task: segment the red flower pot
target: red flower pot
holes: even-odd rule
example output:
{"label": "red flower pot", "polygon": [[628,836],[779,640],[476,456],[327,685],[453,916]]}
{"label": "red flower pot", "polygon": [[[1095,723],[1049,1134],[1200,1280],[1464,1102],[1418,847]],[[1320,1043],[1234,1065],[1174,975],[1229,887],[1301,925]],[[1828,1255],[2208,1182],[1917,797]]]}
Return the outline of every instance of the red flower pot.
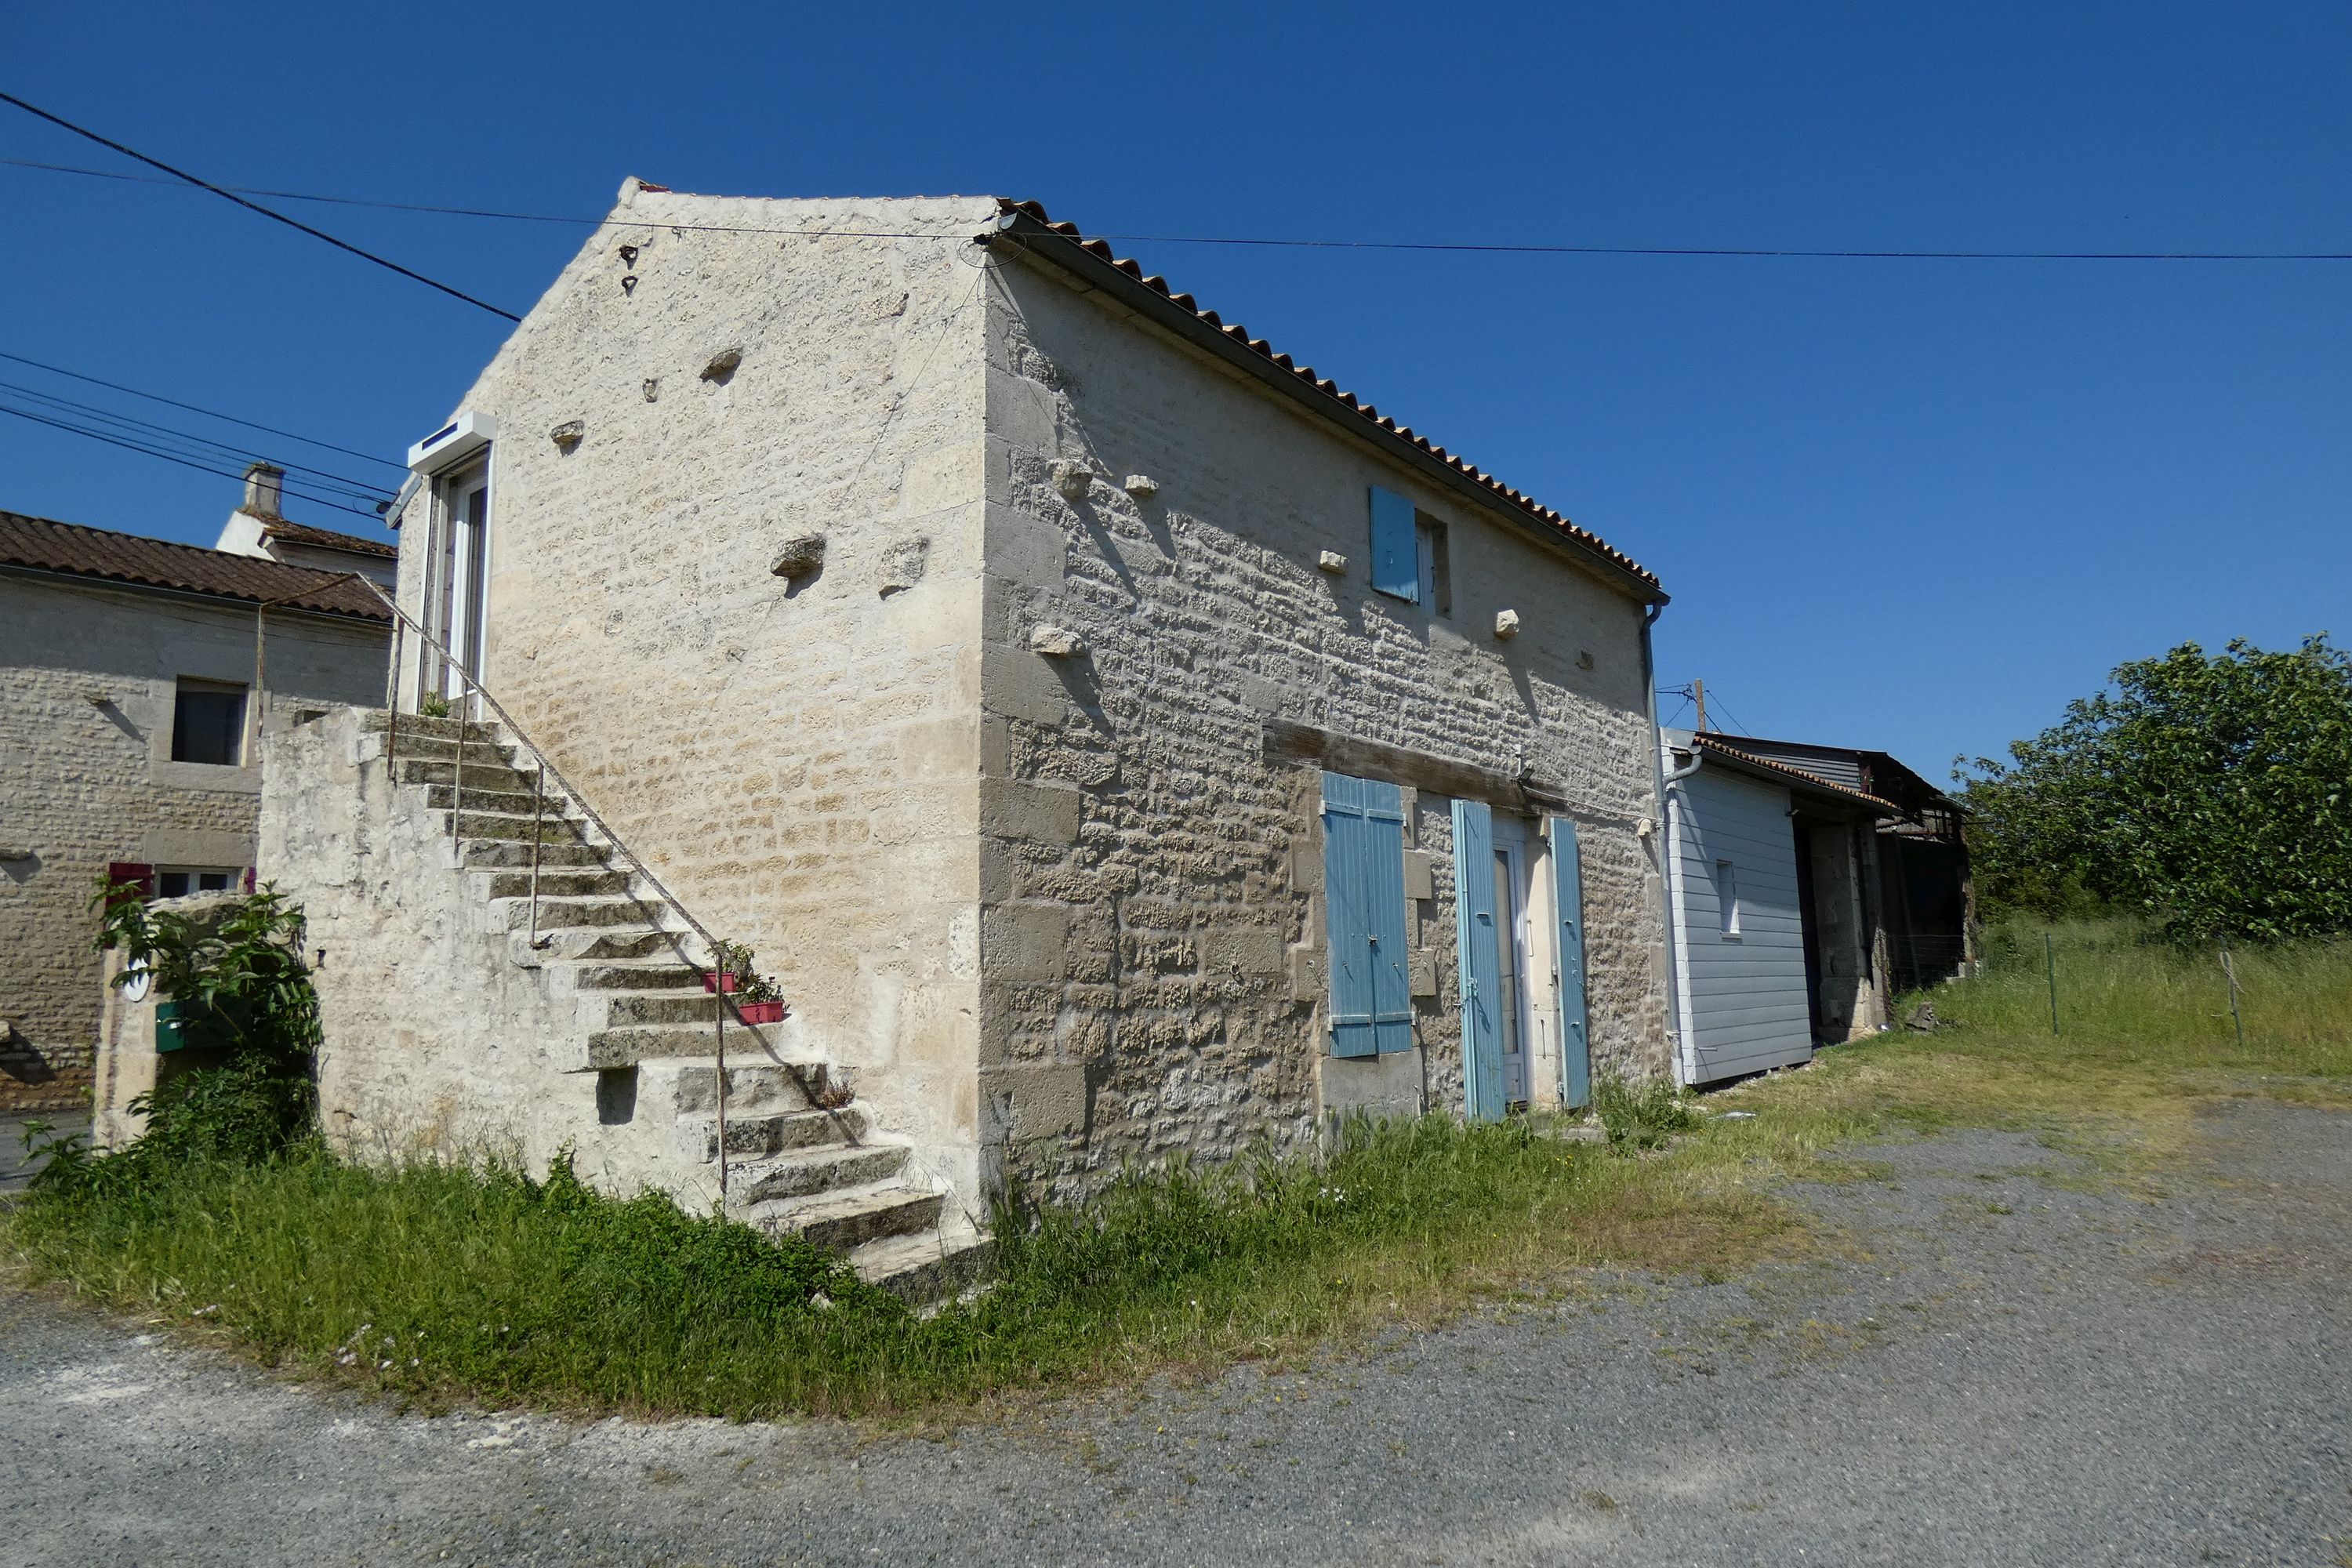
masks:
{"label": "red flower pot", "polygon": [[785,1016],[785,1004],[780,1000],[743,1002],[737,1006],[742,1022],[748,1025],[763,1025],[782,1022]]}
{"label": "red flower pot", "polygon": [[703,977],[703,983],[706,993],[726,992],[731,994],[739,988],[740,982],[737,976],[722,972],[705,971]]}

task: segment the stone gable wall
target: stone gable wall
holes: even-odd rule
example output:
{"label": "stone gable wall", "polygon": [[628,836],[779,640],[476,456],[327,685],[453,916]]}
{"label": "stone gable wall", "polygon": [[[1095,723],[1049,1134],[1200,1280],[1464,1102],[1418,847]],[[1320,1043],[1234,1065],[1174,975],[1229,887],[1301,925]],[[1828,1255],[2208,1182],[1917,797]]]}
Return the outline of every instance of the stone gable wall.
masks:
{"label": "stone gable wall", "polygon": [[[974,1190],[980,565],[983,310],[973,235],[986,227],[993,204],[968,198],[849,203],[733,200],[639,192],[584,248],[457,406],[494,415],[488,684],[594,807],[707,926],[752,946],[792,1001],[787,1043],[856,1069],[877,1116],[967,1194]],[[403,526],[402,597],[421,604],[431,509],[417,500]],[[786,541],[823,534],[822,567],[787,581],[770,571]],[[579,440],[566,452],[552,433],[577,421]]]}
{"label": "stone gable wall", "polygon": [[[1461,1110],[1447,800],[1415,791],[1415,843],[1433,859],[1431,896],[1415,900],[1416,967],[1436,988],[1419,1001],[1415,1059],[1378,1063],[1378,1094],[1337,1079],[1370,1072],[1324,1056],[1318,784],[1314,769],[1268,763],[1264,731],[1268,717],[1532,777],[1563,792],[1582,835],[1594,1070],[1643,1076],[1666,1070],[1662,913],[1656,862],[1637,825],[1655,812],[1639,604],[1391,461],[1028,266],[1006,264],[991,296],[982,802],[982,1075],[991,1134],[1009,1173],[1079,1192],[1127,1159],[1229,1158],[1258,1141],[1302,1145],[1325,1105]],[[1449,525],[1453,614],[1438,618],[1369,590],[1369,485],[1398,489]],[[1076,633],[1083,656],[1042,657],[1031,644],[1041,626]],[[1508,643],[1493,634],[1499,610],[1517,609],[1522,630]],[[1318,569],[1325,551],[1348,558],[1344,575]],[[1129,475],[1157,481],[1150,494],[1129,494]]]}
{"label": "stone gable wall", "polygon": [[[170,739],[177,678],[185,676],[250,684],[254,672],[253,610],[53,577],[0,575],[0,626],[7,628],[0,673],[0,1110],[78,1105],[87,1097],[104,997],[90,896],[109,863],[251,866],[261,771],[172,763]],[[279,611],[269,619],[263,725],[268,733],[291,724],[306,701],[325,705],[381,700],[386,663],[382,634]]]}

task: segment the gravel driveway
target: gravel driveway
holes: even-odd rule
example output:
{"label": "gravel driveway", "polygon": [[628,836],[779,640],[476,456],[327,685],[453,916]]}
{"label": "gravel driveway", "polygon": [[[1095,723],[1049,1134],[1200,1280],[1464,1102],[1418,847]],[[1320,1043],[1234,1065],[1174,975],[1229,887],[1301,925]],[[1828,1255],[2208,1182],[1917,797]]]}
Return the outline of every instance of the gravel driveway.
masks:
{"label": "gravel driveway", "polygon": [[2156,1200],[2051,1182],[2075,1167],[2029,1139],[1973,1132],[1873,1149],[1886,1179],[1799,1191],[1837,1234],[1828,1257],[1706,1286],[1601,1279],[1570,1301],[1508,1307],[1276,1379],[1247,1368],[1208,1385],[1037,1406],[940,1438],[889,1437],[843,1426],[582,1425],[521,1417],[403,1418],[339,1395],[321,1397],[22,1295],[0,1299],[0,1561],[12,1564],[1067,1563],[2297,1564],[2352,1563],[2352,1116],[2242,1101],[2203,1119],[2198,1150]]}

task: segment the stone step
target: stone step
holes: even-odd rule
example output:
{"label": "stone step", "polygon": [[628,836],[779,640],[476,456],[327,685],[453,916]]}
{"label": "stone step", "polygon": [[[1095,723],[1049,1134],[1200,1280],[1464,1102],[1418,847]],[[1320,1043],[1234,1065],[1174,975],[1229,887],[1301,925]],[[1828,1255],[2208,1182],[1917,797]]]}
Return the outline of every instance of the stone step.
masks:
{"label": "stone step", "polygon": [[[403,766],[412,761],[437,761],[445,763],[454,761],[459,746],[453,739],[417,734],[404,721],[393,758]],[[512,766],[509,749],[502,744],[486,740],[468,740],[464,747],[467,770],[470,774],[477,766],[506,768]]]}
{"label": "stone step", "polygon": [[879,1238],[930,1230],[935,1226],[943,1205],[943,1196],[894,1186],[872,1192],[749,1205],[744,1216],[747,1222],[772,1235],[796,1235],[826,1250],[842,1253]]}
{"label": "stone step", "polygon": [[[535,816],[545,820],[561,821],[562,816],[551,797],[544,811],[535,813],[533,798],[527,788],[520,791],[478,788],[469,779],[463,787],[463,808],[467,813],[489,812],[513,816],[522,822],[526,829]],[[446,812],[452,807],[453,787],[446,784],[427,785],[427,809]]]}
{"label": "stone step", "polygon": [[[543,861],[537,879],[543,925],[549,899],[621,894],[626,890],[629,879],[616,872],[595,868],[549,868]],[[517,871],[499,871],[488,877],[488,888],[487,897],[493,900],[529,899],[532,889],[532,876],[528,869]]]}
{"label": "stone step", "polygon": [[688,991],[702,994],[704,970],[672,963],[582,963],[572,981],[576,989],[586,991]]}
{"label": "stone step", "polygon": [[[718,1042],[717,1030],[711,1026],[653,1025],[610,1028],[593,1032],[587,1036],[587,1068],[601,1069],[625,1067],[645,1060],[685,1057],[715,1057]],[[730,1024],[726,1031],[730,1045],[754,1053],[761,1051],[761,1029]],[[823,1076],[824,1067],[820,1062],[800,1064],[814,1082]]]}
{"label": "stone step", "polygon": [[[454,742],[458,736],[459,721],[453,717],[441,718],[404,710],[399,715],[398,733],[404,745],[412,735]],[[492,727],[478,721],[467,721],[464,727],[467,742],[492,742],[495,733]],[[381,732],[388,727],[388,716],[384,710],[371,710],[362,719],[362,731]]]}
{"label": "stone step", "polygon": [[[727,1146],[731,1158],[746,1160],[764,1159],[799,1149],[856,1144],[865,1136],[866,1118],[855,1106],[835,1110],[796,1110],[764,1115],[737,1114],[738,1100],[730,1094],[730,1112],[727,1128]],[[704,1163],[715,1163],[718,1156],[718,1130],[715,1117],[681,1130],[681,1143]]]}
{"label": "stone step", "polygon": [[967,1228],[944,1235],[933,1230],[883,1237],[851,1248],[846,1258],[863,1279],[919,1307],[950,1300],[975,1289],[986,1279],[995,1258],[993,1239]]}
{"label": "stone step", "polygon": [[[720,1015],[720,1000],[713,994],[700,990],[698,974],[696,990],[677,989],[613,995],[607,1020],[612,1025],[715,1024]],[[723,1015],[730,1030],[742,1027],[770,1027],[773,1026],[742,1025],[737,1013],[730,1011]]]}
{"label": "stone step", "polygon": [[[502,758],[493,762],[477,761],[469,746],[462,781],[469,799],[477,790],[519,793],[528,799],[534,781],[530,774],[509,767]],[[460,771],[452,761],[428,761],[402,756],[397,763],[397,781],[404,785],[451,785]],[[546,795],[548,815],[561,815],[561,796],[551,789]]]}
{"label": "stone step", "polygon": [[730,1202],[751,1206],[781,1199],[808,1197],[884,1181],[897,1175],[907,1163],[908,1149],[901,1144],[829,1145],[790,1152],[764,1161],[730,1168]]}
{"label": "stone step", "polygon": [[[527,809],[521,814],[486,811],[476,808],[471,789],[467,790],[467,808],[459,815],[457,830],[459,840],[517,842],[527,845],[534,834],[534,817]],[[536,824],[540,839],[544,843],[574,844],[580,842],[572,825],[551,813]],[[446,802],[434,808],[443,813],[442,827],[447,827]]]}
{"label": "stone step", "polygon": [[[531,852],[527,832],[521,840],[461,840],[460,864],[467,869],[527,869],[531,862]],[[550,843],[542,841],[539,859],[543,871],[550,868],[605,869],[605,853],[596,847],[579,842]]]}
{"label": "stone step", "polygon": [[[773,1114],[795,1114],[811,1110],[828,1081],[826,1068],[816,1065],[784,1065],[763,1061],[742,1065],[731,1059],[728,1069],[730,1139],[739,1120]],[[674,1112],[681,1120],[698,1116],[709,1119],[715,1131],[717,1074],[713,1063],[689,1063],[677,1068],[673,1081]],[[859,1114],[856,1123],[862,1131],[865,1120]],[[856,1114],[845,1109],[843,1115]]]}
{"label": "stone step", "polygon": [[668,933],[648,926],[639,931],[627,928],[542,930],[540,936],[547,945],[545,963],[594,963],[668,957],[674,953],[674,938]]}
{"label": "stone step", "polygon": [[[537,923],[541,931],[635,925],[654,926],[656,910],[632,898],[624,896],[588,896],[551,898],[543,894],[538,901]],[[530,900],[526,897],[508,897],[493,900],[494,927],[498,912],[506,915],[505,930],[521,929],[530,921]]]}

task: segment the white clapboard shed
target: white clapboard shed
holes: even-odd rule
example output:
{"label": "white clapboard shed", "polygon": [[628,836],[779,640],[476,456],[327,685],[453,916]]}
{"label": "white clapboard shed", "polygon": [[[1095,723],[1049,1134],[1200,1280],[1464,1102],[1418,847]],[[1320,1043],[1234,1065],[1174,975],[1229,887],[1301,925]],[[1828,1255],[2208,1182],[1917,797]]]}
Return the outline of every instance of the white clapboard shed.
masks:
{"label": "white clapboard shed", "polygon": [[1878,918],[1871,890],[1875,864],[1865,865],[1874,824],[1895,809],[1868,794],[1736,749],[1738,742],[1706,733],[1663,732],[1678,1077],[1690,1085],[1715,1082],[1807,1061],[1820,1040],[1838,1041],[1883,1025],[1883,1016],[1856,1016],[1857,987],[1874,999]]}

